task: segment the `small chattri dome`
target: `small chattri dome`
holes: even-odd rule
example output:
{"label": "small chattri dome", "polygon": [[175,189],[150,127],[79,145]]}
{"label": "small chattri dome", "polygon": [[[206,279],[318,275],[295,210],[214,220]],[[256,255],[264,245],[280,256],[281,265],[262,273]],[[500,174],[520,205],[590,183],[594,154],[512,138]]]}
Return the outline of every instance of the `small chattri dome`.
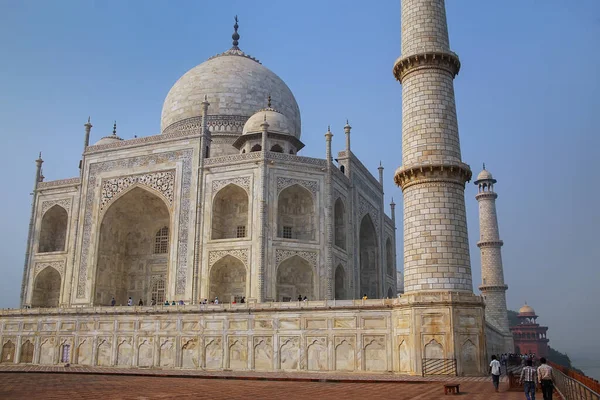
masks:
{"label": "small chattri dome", "polygon": [[116,135],[116,122],[115,122],[113,127],[113,131],[112,135],[106,136],[102,138],[93,145],[104,145],[114,143],[117,141],[122,141],[123,139]]}
{"label": "small chattri dome", "polygon": [[478,174],[477,179],[478,180],[492,180],[493,178],[492,174],[488,171],[484,169]]}
{"label": "small chattri dome", "polygon": [[257,133],[262,132],[262,125],[265,120],[268,124],[268,132],[285,134],[294,136],[295,133],[294,128],[294,124],[287,116],[272,108],[266,108],[261,110],[260,110],[250,117],[246,122],[243,128],[243,134]]}
{"label": "small chattri dome", "polygon": [[535,312],[533,308],[526,304],[524,306],[519,309],[519,315],[527,316],[528,315],[534,316],[535,314]]}

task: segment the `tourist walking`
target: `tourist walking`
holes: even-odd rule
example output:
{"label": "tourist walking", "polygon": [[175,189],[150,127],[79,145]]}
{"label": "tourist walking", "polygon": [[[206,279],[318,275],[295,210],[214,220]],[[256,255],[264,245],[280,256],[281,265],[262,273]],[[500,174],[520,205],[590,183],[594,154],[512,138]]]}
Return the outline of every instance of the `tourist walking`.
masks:
{"label": "tourist walking", "polygon": [[214,304],[218,305],[219,304],[219,300],[218,297],[215,297]]}
{"label": "tourist walking", "polygon": [[127,304],[128,306],[132,306],[133,305],[133,301],[131,296],[130,298],[129,296]]}
{"label": "tourist walking", "polygon": [[520,381],[523,383],[525,395],[527,400],[535,400],[535,394],[537,379],[537,373],[536,369],[532,365],[533,363],[531,359],[526,359],[526,366],[522,369],[520,377]]}
{"label": "tourist walking", "polygon": [[495,392],[499,392],[499,384],[501,372],[501,365],[496,356],[492,354],[491,359],[491,361],[489,367],[490,374],[491,372],[493,385],[495,389]]}
{"label": "tourist walking", "polygon": [[547,364],[547,360],[542,356],[539,361],[541,365],[537,370],[538,379],[541,386],[542,394],[544,400],[552,400],[553,388],[553,380],[552,367]]}
{"label": "tourist walking", "polygon": [[111,306],[112,306],[114,307],[116,303],[116,301],[114,297],[112,297],[111,302]]}
{"label": "tourist walking", "polygon": [[143,306],[144,304],[142,299],[140,298],[138,305],[139,306]]}
{"label": "tourist walking", "polygon": [[299,302],[302,301],[302,296],[300,295],[299,294],[298,299]]}

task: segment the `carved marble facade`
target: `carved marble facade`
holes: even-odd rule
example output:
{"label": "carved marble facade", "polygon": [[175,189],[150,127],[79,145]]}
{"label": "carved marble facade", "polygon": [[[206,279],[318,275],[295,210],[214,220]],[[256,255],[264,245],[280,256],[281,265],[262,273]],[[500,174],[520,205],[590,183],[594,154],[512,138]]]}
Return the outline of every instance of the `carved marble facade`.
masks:
{"label": "carved marble facade", "polygon": [[[458,375],[479,375],[486,372],[486,358],[483,350],[484,334],[481,298],[470,294],[435,293],[428,296],[414,295],[395,299],[363,300],[339,300],[279,303],[247,303],[243,304],[134,307],[102,307],[58,310],[52,309],[0,310],[0,342],[6,349],[8,363],[55,365],[68,362],[77,365],[179,369],[286,371],[350,371],[393,372],[420,376],[423,358],[456,358]],[[443,302],[445,306],[431,306],[432,301]]]}
{"label": "carved marble facade", "polygon": [[[58,306],[109,305],[113,298],[121,305],[129,298],[149,304],[158,296],[157,281],[164,281],[164,299],[194,304],[222,293],[221,302],[239,301],[241,297],[258,301],[287,301],[300,295],[312,300],[361,298],[365,292],[371,298],[383,298],[396,292],[395,223],[384,213],[382,187],[353,154],[347,161],[358,171],[352,176],[342,173],[332,164],[329,172],[325,160],[268,151],[204,158],[200,167],[200,139],[194,135],[166,143],[134,140],[88,147],[84,156],[81,179],[40,183],[35,198],[34,229],[26,274],[23,305],[31,305],[41,266],[54,263],[60,275]],[[236,276],[237,288],[227,288],[211,282],[211,278],[221,280]],[[336,203],[344,203],[335,216],[333,210]],[[40,242],[45,240],[50,251],[42,250]],[[388,240],[393,244],[391,253],[386,247]],[[339,264],[345,273],[335,274]],[[219,263],[227,256],[231,262]]]}

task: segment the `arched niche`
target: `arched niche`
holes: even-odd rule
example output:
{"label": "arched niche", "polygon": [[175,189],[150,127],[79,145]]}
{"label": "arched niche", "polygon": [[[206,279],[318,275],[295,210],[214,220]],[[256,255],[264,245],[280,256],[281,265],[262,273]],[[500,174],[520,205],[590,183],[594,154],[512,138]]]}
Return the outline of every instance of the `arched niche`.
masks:
{"label": "arched niche", "polygon": [[347,281],[345,270],[341,264],[336,267],[335,273],[335,300],[341,300],[346,299],[347,295],[346,294],[346,279]]}
{"label": "arched niche", "polygon": [[393,278],[394,272],[394,259],[392,243],[390,238],[389,237],[386,241],[386,271],[388,276],[392,276]]}
{"label": "arched niche", "polygon": [[281,238],[304,240],[315,240],[315,214],[313,197],[310,191],[297,184],[285,188],[279,195],[278,200],[278,219],[277,236]]}
{"label": "arched niche", "polygon": [[15,353],[15,346],[10,339],[3,345],[2,350],[2,352],[0,362],[3,363],[14,363]]}
{"label": "arched niche", "polygon": [[39,237],[38,252],[42,253],[49,252],[64,251],[65,249],[66,238],[68,222],[68,213],[64,208],[58,205],[54,205],[43,214]]}
{"label": "arched niche", "polygon": [[343,202],[340,197],[335,201],[334,210],[334,242],[336,246],[346,250],[346,216],[345,207]]}
{"label": "arched niche", "polygon": [[308,261],[295,255],[283,261],[279,266],[277,270],[277,280],[276,295],[277,301],[294,301],[300,296],[305,296],[310,300],[315,300],[314,285],[314,279],[313,268]]}
{"label": "arched niche", "polygon": [[271,148],[271,152],[283,153],[284,151],[282,147],[278,144],[274,144]]}
{"label": "arched niche", "polygon": [[360,226],[359,239],[360,274],[360,295],[366,294],[370,298],[379,298],[378,290],[379,284],[379,257],[377,237],[375,227],[369,213],[362,218]]}
{"label": "arched niche", "polygon": [[31,303],[32,307],[58,307],[59,303],[61,287],[61,275],[57,270],[49,266],[44,269],[35,277],[33,294]]}
{"label": "arched niche", "polygon": [[235,301],[239,302],[241,298],[246,296],[246,269],[242,261],[230,255],[226,255],[214,264],[210,271],[210,292],[209,297],[211,300],[218,296],[220,303],[227,303]]}
{"label": "arched niche", "polygon": [[157,235],[163,228],[171,225],[170,212],[165,201],[151,190],[137,186],[113,201],[105,212],[99,230],[99,241],[97,255],[97,265],[95,277],[95,293],[94,304],[99,305],[109,305],[114,296],[117,305],[126,305],[130,296],[136,305],[141,298],[145,304],[151,303],[152,293],[151,281],[158,276],[167,277],[168,255],[171,244],[167,244],[167,254],[155,254]]}
{"label": "arched niche", "polygon": [[255,144],[250,150],[250,152],[255,152],[262,151],[262,146],[259,144]]}
{"label": "arched niche", "polygon": [[248,214],[249,202],[247,192],[239,186],[233,184],[229,184],[220,190],[213,199],[212,226],[212,233],[211,237],[213,240],[235,238],[243,238],[248,236]]}

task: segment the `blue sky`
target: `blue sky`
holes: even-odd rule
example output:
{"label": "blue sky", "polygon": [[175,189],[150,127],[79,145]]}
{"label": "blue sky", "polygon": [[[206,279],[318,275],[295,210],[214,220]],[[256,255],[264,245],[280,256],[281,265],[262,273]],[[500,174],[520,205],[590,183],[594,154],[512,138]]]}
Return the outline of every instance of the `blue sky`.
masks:
{"label": "blue sky", "polygon": [[[8,174],[0,209],[0,241],[1,261],[0,307],[15,307],[18,301],[37,151],[43,151],[45,177],[50,180],[76,176],[83,143],[83,123],[92,116],[92,142],[110,133],[115,119],[121,138],[159,134],[162,103],[170,87],[187,70],[231,46],[233,15],[240,15],[240,47],[279,75],[293,91],[302,111],[304,155],[323,157],[325,152],[324,132],[332,124],[334,151],[344,148],[343,126],[347,117],[353,127],[352,148],[375,175],[380,159],[385,168],[386,204],[393,195],[401,212],[402,193],[393,183],[393,172],[401,163],[401,88],[390,72],[400,52],[400,6],[397,0],[362,2],[334,1],[272,2],[241,1],[213,2],[185,1],[0,1],[0,131],[4,144],[0,167]],[[595,182],[599,143],[597,116],[600,111],[600,2],[593,0],[566,2],[559,0],[491,1],[447,0],[451,48],[461,57],[462,68],[455,85],[463,158],[477,174],[483,161],[498,180],[498,206],[509,307],[517,310],[526,300],[539,314],[541,323],[549,325],[550,345],[573,354],[599,352],[596,339],[600,324],[597,289],[600,284],[600,247],[597,243],[600,214],[598,207],[599,186]],[[480,284],[476,190],[471,182],[466,191],[474,286]],[[402,251],[402,231],[399,225],[398,252]]]}

